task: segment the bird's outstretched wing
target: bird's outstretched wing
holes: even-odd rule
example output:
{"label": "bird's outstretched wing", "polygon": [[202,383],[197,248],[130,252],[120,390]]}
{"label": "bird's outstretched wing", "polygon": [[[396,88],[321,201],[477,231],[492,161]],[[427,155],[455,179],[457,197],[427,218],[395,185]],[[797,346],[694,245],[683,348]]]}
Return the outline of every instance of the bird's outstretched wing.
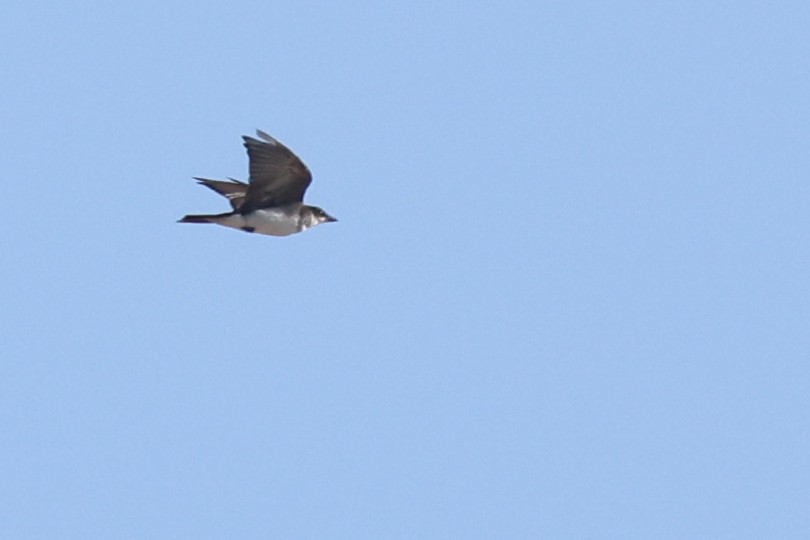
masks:
{"label": "bird's outstretched wing", "polygon": [[260,208],[282,206],[302,201],[306,190],[312,181],[311,173],[304,163],[290,150],[281,143],[261,130],[257,130],[257,135],[262,141],[248,136],[242,136],[249,158],[249,170],[250,174],[249,185],[243,201],[238,210],[242,213],[247,213]]}
{"label": "bird's outstretched wing", "polygon": [[237,211],[243,203],[249,186],[248,184],[229,177],[230,181],[214,180],[195,177],[199,184],[203,185],[224,196],[228,199],[233,209]]}

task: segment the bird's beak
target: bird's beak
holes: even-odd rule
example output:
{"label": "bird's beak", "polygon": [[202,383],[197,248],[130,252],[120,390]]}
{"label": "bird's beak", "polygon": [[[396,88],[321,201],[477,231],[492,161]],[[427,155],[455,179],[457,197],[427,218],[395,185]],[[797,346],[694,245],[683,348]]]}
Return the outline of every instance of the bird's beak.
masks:
{"label": "bird's beak", "polygon": [[336,222],[339,221],[335,218],[329,215],[327,215],[325,221],[326,222]]}

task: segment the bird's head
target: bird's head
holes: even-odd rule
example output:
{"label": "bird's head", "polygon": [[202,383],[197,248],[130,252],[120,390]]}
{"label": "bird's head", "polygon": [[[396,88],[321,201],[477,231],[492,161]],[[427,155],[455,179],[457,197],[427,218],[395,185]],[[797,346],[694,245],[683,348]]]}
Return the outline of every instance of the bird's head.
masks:
{"label": "bird's head", "polygon": [[327,213],[321,208],[313,206],[306,207],[307,212],[303,215],[308,227],[313,227],[322,223],[337,222],[338,220]]}
{"label": "bird's head", "polygon": [[325,212],[324,210],[318,207],[312,207],[313,213],[320,223],[331,222],[337,222],[338,220]]}

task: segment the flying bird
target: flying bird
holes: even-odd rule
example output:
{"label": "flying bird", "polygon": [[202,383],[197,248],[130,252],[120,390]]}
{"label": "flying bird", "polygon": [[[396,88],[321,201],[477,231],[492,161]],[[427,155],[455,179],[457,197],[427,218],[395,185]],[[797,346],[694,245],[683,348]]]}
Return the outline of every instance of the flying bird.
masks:
{"label": "flying bird", "polygon": [[306,165],[289,149],[267,133],[257,129],[257,139],[249,136],[242,136],[249,160],[249,183],[230,178],[226,181],[194,177],[197,182],[228,198],[233,211],[224,213],[187,215],[177,221],[181,223],[212,223],[249,232],[275,236],[286,236],[297,233],[324,223],[338,221],[318,207],[303,204],[304,195],[313,178]]}

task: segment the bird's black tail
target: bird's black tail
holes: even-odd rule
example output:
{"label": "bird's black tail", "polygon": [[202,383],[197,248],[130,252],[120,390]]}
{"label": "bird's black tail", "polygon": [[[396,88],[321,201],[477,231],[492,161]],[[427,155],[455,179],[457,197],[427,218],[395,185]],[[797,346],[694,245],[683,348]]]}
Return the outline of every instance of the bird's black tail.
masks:
{"label": "bird's black tail", "polygon": [[187,215],[182,218],[178,220],[178,223],[217,223],[221,219],[233,215],[233,211],[220,214],[196,215]]}

